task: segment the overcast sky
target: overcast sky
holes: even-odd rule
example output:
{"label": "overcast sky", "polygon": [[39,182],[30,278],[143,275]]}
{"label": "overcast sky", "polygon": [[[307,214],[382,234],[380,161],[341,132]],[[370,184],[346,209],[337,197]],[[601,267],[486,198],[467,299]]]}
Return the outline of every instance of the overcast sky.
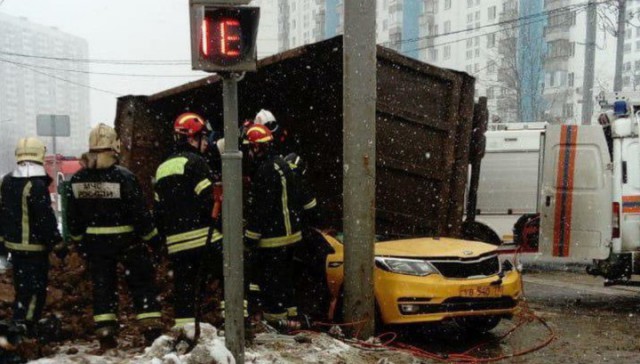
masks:
{"label": "overcast sky", "polygon": [[[9,15],[26,17],[34,23],[56,27],[63,31],[86,39],[89,44],[89,58],[96,59],[156,60],[180,60],[189,61],[190,57],[188,0],[5,0],[0,7],[0,11]],[[115,92],[121,95],[132,94],[151,94],[207,75],[202,72],[191,70],[190,64],[175,66],[143,66],[91,64],[91,72],[108,72],[142,74],[183,75],[192,77],[166,78],[153,78],[95,75],[90,76],[91,86]],[[116,96],[97,91],[91,90],[91,123],[105,122],[112,124],[115,116]]]}

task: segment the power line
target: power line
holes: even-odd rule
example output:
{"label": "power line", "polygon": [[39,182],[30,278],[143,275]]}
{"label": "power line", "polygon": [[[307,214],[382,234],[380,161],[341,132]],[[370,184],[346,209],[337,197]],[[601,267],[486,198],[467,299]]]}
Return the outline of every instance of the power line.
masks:
{"label": "power line", "polygon": [[45,69],[57,71],[81,73],[85,74],[96,75],[116,76],[127,77],[136,77],[169,78],[174,78],[197,77],[205,77],[205,75],[198,74],[186,75],[143,74],[121,73],[97,72],[80,70],[60,68],[46,66],[34,64],[24,63],[12,61],[6,59],[0,58],[0,60],[17,65],[39,68],[37,69]]}
{"label": "power line", "polygon": [[60,77],[37,70],[36,69],[13,62],[2,59],[0,59],[0,62],[8,63],[20,68],[26,69],[39,74],[71,84],[86,88],[105,93],[117,96],[121,96],[122,94],[107,90],[94,87],[84,84],[73,81]]}
{"label": "power line", "polygon": [[[536,20],[523,24],[518,24],[509,28],[505,29],[500,29],[496,31],[484,33],[483,34],[471,36],[459,39],[438,44],[430,45],[417,48],[409,50],[403,51],[403,53],[409,53],[430,48],[433,48],[457,43],[471,39],[473,39],[476,37],[486,35],[497,34],[508,30],[512,30],[517,28],[521,28],[529,25],[541,22],[547,20],[544,18]],[[583,9],[576,10],[576,15],[580,11],[585,10]]]}
{"label": "power line", "polygon": [[125,60],[93,59],[70,58],[66,57],[42,56],[11,52],[0,50],[0,54],[11,56],[29,58],[42,59],[58,61],[62,61],[84,63],[109,64],[122,65],[136,65],[171,66],[188,64],[191,62],[187,60]]}
{"label": "power line", "polygon": [[[411,43],[423,40],[434,39],[447,36],[463,33],[473,32],[482,29],[498,26],[500,26],[540,17],[546,18],[548,16],[558,15],[562,13],[568,12],[582,8],[586,8],[589,4],[588,2],[566,6],[520,17],[486,25],[470,29],[464,29],[443,33],[407,39],[394,42],[383,42],[382,45],[396,45],[404,43]],[[600,4],[604,4],[607,2],[602,2]]]}

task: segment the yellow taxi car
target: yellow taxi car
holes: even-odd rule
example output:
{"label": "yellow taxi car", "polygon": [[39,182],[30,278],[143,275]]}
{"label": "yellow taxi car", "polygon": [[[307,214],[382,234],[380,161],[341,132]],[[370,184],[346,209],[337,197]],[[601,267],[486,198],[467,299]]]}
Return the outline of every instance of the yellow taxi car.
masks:
{"label": "yellow taxi car", "polygon": [[[375,244],[374,287],[378,320],[387,325],[429,323],[452,319],[463,328],[479,332],[489,331],[498,325],[501,319],[513,315],[522,292],[521,275],[510,261],[501,262],[494,245],[479,242],[447,238],[418,238],[413,239],[379,242]],[[343,245],[339,240],[326,234],[322,234],[335,252],[327,256],[326,265],[327,282],[335,307],[340,298],[344,279],[343,264]]]}

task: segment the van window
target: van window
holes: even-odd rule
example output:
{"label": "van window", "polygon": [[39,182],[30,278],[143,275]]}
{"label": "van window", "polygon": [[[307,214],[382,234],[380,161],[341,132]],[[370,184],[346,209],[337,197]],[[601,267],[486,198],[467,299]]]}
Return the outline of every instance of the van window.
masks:
{"label": "van window", "polygon": [[[575,153],[575,157],[573,179],[573,190],[593,190],[602,188],[604,182],[602,173],[604,166],[597,145],[587,145],[581,145],[573,147]],[[554,169],[558,174],[562,173],[558,169],[558,165],[560,156],[559,152],[560,146],[555,146],[554,151],[555,157]],[[563,181],[561,176],[554,181],[554,187],[557,189],[563,189]]]}
{"label": "van window", "polygon": [[636,142],[628,145],[623,160],[627,162],[627,184],[631,186],[635,189],[640,190],[640,161],[638,157],[639,150],[638,143]]}

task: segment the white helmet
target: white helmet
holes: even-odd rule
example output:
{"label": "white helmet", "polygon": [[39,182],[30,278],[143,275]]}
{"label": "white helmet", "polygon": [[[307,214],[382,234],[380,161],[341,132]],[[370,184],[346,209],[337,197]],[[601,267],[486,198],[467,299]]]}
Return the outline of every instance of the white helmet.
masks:
{"label": "white helmet", "polygon": [[261,109],[256,115],[255,120],[254,118],[254,123],[257,124],[266,126],[271,132],[275,131],[278,127],[277,121],[272,112],[269,111],[264,109]]}

